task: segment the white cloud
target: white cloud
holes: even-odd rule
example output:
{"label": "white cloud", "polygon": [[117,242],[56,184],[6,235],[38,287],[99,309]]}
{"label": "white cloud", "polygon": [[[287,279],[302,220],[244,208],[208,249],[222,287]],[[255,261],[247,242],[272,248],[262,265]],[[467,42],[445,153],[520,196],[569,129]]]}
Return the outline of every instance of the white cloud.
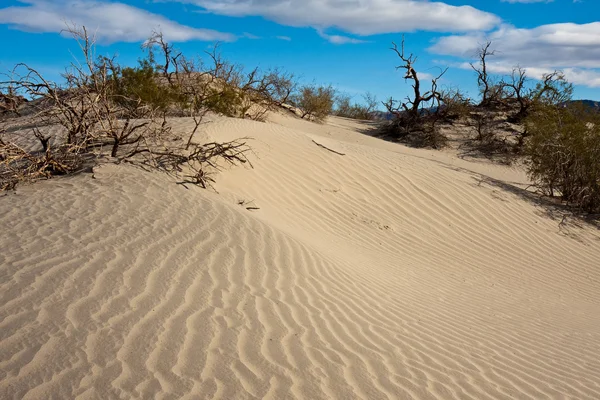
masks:
{"label": "white cloud", "polygon": [[85,25],[89,31],[95,32],[98,41],[107,44],[115,42],[137,42],[145,40],[154,29],[162,31],[166,39],[173,42],[181,42],[193,40],[234,40],[233,36],[229,34],[205,29],[199,29],[183,25],[156,14],[121,3],[91,0],[19,0],[26,6],[19,6],[0,8],[0,24],[6,24],[20,30],[39,32],[61,32],[65,27],[65,23],[73,23],[80,26]]}
{"label": "white cloud", "polygon": [[544,25],[531,29],[520,29],[507,25],[502,26],[497,30],[488,34],[482,33],[475,33],[463,35],[454,35],[440,38],[429,50],[435,53],[471,59],[484,42],[489,40],[493,42],[492,48],[496,50],[496,55],[489,58],[489,66],[494,72],[501,73],[509,71],[517,64],[527,68],[530,76],[539,76],[543,73],[557,69],[563,69],[568,79],[574,83],[594,87],[600,87],[600,22],[585,24],[568,23]]}
{"label": "white cloud", "polygon": [[331,35],[327,34],[320,30],[316,31],[321,37],[325,39],[331,43],[340,45],[343,44],[353,44],[366,43],[366,41],[345,36],[339,35]]}
{"label": "white cloud", "polygon": [[436,77],[432,74],[427,72],[418,72],[418,76],[420,80],[431,80],[435,78]]}
{"label": "white cloud", "polygon": [[441,2],[422,0],[252,0],[169,0],[194,4],[212,13],[230,16],[261,16],[281,24],[298,27],[312,27],[322,30],[332,27],[357,35],[365,35],[423,30],[445,32],[464,32],[491,29],[501,21],[496,15],[481,11],[470,6],[454,6]]}

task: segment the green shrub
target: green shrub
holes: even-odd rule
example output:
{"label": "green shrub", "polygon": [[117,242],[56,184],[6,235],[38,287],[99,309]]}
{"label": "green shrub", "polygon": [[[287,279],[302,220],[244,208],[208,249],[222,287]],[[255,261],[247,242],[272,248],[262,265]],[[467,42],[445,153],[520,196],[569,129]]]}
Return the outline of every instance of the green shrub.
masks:
{"label": "green shrub", "polygon": [[230,117],[238,117],[244,115],[239,115],[242,107],[243,97],[239,89],[231,85],[225,84],[218,88],[208,88],[206,97],[202,105],[209,110]]}
{"label": "green shrub", "polygon": [[525,153],[529,159],[529,173],[536,184],[548,195],[558,195],[566,202],[589,212],[600,212],[600,114],[580,105],[574,105],[566,107],[548,105],[538,107],[526,118],[526,125],[529,136],[525,149]]}
{"label": "green shrub", "polygon": [[173,105],[181,101],[181,97],[175,88],[159,81],[156,71],[148,62],[141,62],[139,66],[135,68],[127,67],[113,71],[113,77],[116,85],[116,89],[114,95],[114,99],[117,103],[130,109],[139,107],[140,104],[147,106],[154,110],[165,112]]}
{"label": "green shrub", "polygon": [[316,121],[323,121],[332,111],[335,99],[335,90],[330,86],[319,86],[309,85],[301,88],[298,95],[294,98],[294,105],[298,107],[301,111],[301,117],[312,119]]}
{"label": "green shrub", "polygon": [[364,120],[370,120],[374,119],[374,111],[376,110],[377,102],[376,98],[369,93],[368,93],[363,96],[364,104],[354,103],[353,104],[350,96],[344,94],[338,95],[335,101],[336,106],[333,114],[337,116],[348,118]]}

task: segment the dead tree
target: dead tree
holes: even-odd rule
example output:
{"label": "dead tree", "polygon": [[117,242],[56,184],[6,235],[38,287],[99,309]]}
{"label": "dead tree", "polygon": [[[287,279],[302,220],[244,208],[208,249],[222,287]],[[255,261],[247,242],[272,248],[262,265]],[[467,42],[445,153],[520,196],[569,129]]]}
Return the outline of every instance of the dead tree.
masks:
{"label": "dead tree", "polygon": [[487,61],[487,57],[495,55],[495,50],[490,50],[492,43],[491,41],[487,41],[477,52],[477,56],[479,60],[479,66],[477,67],[472,63],[470,64],[473,70],[476,72],[478,80],[478,85],[482,94],[482,99],[480,103],[481,107],[489,106],[493,100],[493,96],[490,96],[493,84],[492,83],[488,72]]}
{"label": "dead tree", "polygon": [[[399,49],[395,42],[390,50],[394,51],[403,63],[395,68],[405,70],[404,80],[412,80],[413,96],[407,96],[406,101],[396,101],[391,98],[383,104],[394,117],[390,127],[394,136],[405,137],[413,133],[419,133],[416,143],[421,146],[427,146],[440,147],[441,137],[437,131],[436,124],[439,119],[439,113],[442,100],[442,94],[438,89],[438,81],[446,72],[448,68],[444,69],[439,75],[431,80],[431,89],[422,94],[421,83],[418,73],[414,67],[417,57],[412,54],[406,56],[404,45],[404,37]],[[426,113],[422,105],[430,102],[432,106]]]}
{"label": "dead tree", "polygon": [[520,120],[526,116],[529,107],[531,103],[531,99],[528,93],[526,93],[526,87],[525,87],[527,80],[526,70],[520,67],[517,67],[513,69],[511,76],[511,80],[503,84],[507,87],[512,90],[514,98],[519,104],[519,111],[515,117],[515,120]]}
{"label": "dead tree", "polygon": [[[157,67],[161,74],[168,82],[171,87],[174,83],[173,78],[178,72],[178,59],[183,56],[181,52],[177,52],[172,44],[164,40],[162,32],[153,31],[151,36],[142,46],[143,49],[147,50],[148,54],[148,61],[152,64]],[[163,59],[163,64],[158,64],[154,52],[154,47],[158,47]],[[173,66],[175,70],[171,70]]]}
{"label": "dead tree", "polygon": [[403,69],[406,71],[404,79],[413,81],[412,85],[414,94],[412,98],[408,97],[406,102],[400,103],[403,110],[416,120],[418,119],[421,106],[422,103],[426,103],[431,101],[435,101],[439,104],[441,100],[441,96],[437,89],[437,81],[446,73],[448,68],[444,69],[436,78],[432,79],[432,86],[430,90],[423,94],[421,92],[421,83],[414,65],[418,59],[412,53],[406,57],[404,46],[405,41],[403,37],[400,50],[395,42],[390,50],[394,51],[403,62],[403,64],[396,67],[396,69]]}

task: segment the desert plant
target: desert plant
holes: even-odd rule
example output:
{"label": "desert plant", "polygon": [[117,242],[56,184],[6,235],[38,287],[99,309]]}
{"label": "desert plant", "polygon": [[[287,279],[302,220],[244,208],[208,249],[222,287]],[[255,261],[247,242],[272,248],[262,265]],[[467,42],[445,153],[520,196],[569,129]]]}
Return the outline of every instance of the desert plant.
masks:
{"label": "desert plant", "polygon": [[493,112],[486,110],[482,110],[471,113],[471,125],[475,131],[477,140],[483,142],[488,142],[494,138],[494,116]]}
{"label": "desert plant", "polygon": [[9,82],[0,86],[0,118],[11,116],[19,116],[19,107],[28,101],[22,96],[18,95],[15,91],[14,85]]}
{"label": "desert plant", "polygon": [[335,106],[334,115],[343,117],[352,118],[352,99],[350,95],[344,94],[337,94],[335,101]]}
{"label": "desert plant", "polygon": [[6,132],[0,129],[0,191],[14,189],[19,183],[32,181],[57,175],[69,174],[79,169],[85,162],[85,158],[82,154],[78,154],[71,151],[71,147],[64,143],[54,148],[50,143],[51,137],[43,134],[36,127],[31,132],[40,142],[42,150],[29,150],[17,144],[15,140],[6,137]]}
{"label": "desert plant", "polygon": [[566,102],[571,99],[573,91],[573,86],[566,79],[564,75],[561,71],[556,71],[544,74],[534,87],[528,87],[527,83],[528,79],[526,74],[526,70],[520,67],[515,67],[508,81],[504,83],[505,88],[509,90],[509,98],[515,100],[519,105],[519,111],[509,119],[514,122],[522,122],[528,115],[531,108],[537,105],[558,105]]}
{"label": "desert plant", "polygon": [[291,98],[298,88],[298,83],[294,74],[283,71],[279,69],[274,69],[266,72],[264,79],[268,84],[266,91],[268,97],[273,104],[277,106],[281,106],[289,102]]}
{"label": "desert plant", "polygon": [[531,102],[546,105],[561,105],[571,100],[574,90],[573,86],[566,78],[562,71],[556,71],[544,74],[531,93]]}
{"label": "desert plant", "polygon": [[299,93],[293,98],[294,105],[301,110],[301,118],[308,118],[319,122],[324,120],[332,111],[335,99],[335,90],[330,86],[307,85],[300,88]]}
{"label": "desert plant", "polygon": [[509,92],[509,96],[519,104],[519,110],[516,115],[512,119],[513,121],[518,122],[525,118],[532,102],[531,97],[532,92],[526,88],[526,84],[528,79],[527,77],[526,70],[518,66],[513,69],[513,70],[508,81],[503,84]]}
{"label": "desert plant", "polygon": [[410,119],[417,120],[422,113],[421,109],[423,104],[432,102],[434,107],[440,105],[441,94],[438,90],[438,80],[447,72],[447,68],[443,70],[438,76],[432,79],[432,83],[431,90],[424,93],[421,92],[421,82],[417,72],[414,67],[417,57],[412,54],[405,56],[405,41],[403,37],[400,49],[394,42],[391,50],[394,51],[403,63],[395,68],[398,69],[405,69],[405,73],[404,80],[412,80],[413,96],[407,98],[405,102],[400,102],[400,107],[394,107],[394,101],[387,102],[386,106],[389,111],[397,115],[403,110],[408,115]]}
{"label": "desert plant", "polygon": [[484,44],[483,44],[477,52],[477,57],[479,61],[478,66],[477,66],[472,63],[470,64],[477,76],[477,83],[482,97],[479,106],[482,107],[488,107],[496,105],[501,102],[504,94],[504,82],[494,82],[493,77],[489,74],[488,65],[488,58],[491,56],[495,56],[495,50],[491,50],[492,42],[488,41]]}
{"label": "desert plant", "polygon": [[115,86],[114,101],[118,104],[135,111],[140,103],[152,109],[162,113],[167,113],[173,106],[181,101],[180,94],[177,87],[169,85],[162,84],[156,75],[155,68],[146,60],[141,60],[139,66],[134,68],[130,67],[116,68],[112,73],[113,82]]}
{"label": "desert plant", "polygon": [[[145,164],[170,173],[187,174],[192,171],[193,182],[205,187],[211,183],[206,167],[216,167],[219,160],[236,163],[246,163],[245,153],[250,150],[245,141],[203,144],[194,143],[192,139],[204,115],[208,96],[224,97],[222,88],[215,95],[207,84],[197,91],[187,91],[195,85],[184,85],[200,75],[190,62],[184,62],[181,56],[171,57],[172,48],[162,41],[158,42],[170,66],[157,66],[151,57],[141,62],[137,68],[121,68],[115,58],[101,57],[94,59],[95,44],[85,28],[71,28],[67,31],[78,41],[83,55],[83,63],[72,63],[63,76],[65,82],[60,85],[46,80],[37,70],[20,63],[12,74],[16,78],[4,83],[35,100],[37,111],[34,116],[35,126],[31,132],[42,146],[42,151],[25,149],[3,138],[0,144],[0,184],[5,188],[14,187],[15,182],[73,172],[80,165],[81,160],[109,156],[118,159]],[[175,105],[190,113],[197,125],[183,148],[169,139],[170,129],[166,119],[167,110]],[[38,127],[57,124],[63,128],[64,138],[43,135]],[[188,77],[179,73],[181,67],[187,68]],[[232,72],[228,82],[233,82],[236,77]]]}
{"label": "desert plant", "polygon": [[451,121],[466,118],[468,117],[472,107],[471,100],[462,92],[457,87],[440,91],[441,112],[446,119]]}
{"label": "desert plant", "polygon": [[375,96],[370,93],[366,93],[363,97],[363,103],[352,102],[351,96],[344,94],[336,95],[334,115],[347,118],[366,120],[372,120],[378,103]]}
{"label": "desert plant", "polygon": [[422,94],[419,75],[414,66],[417,60],[414,54],[405,55],[405,41],[403,37],[400,49],[394,42],[392,49],[403,63],[395,68],[405,70],[404,79],[412,81],[413,95],[407,97],[405,101],[397,101],[391,98],[383,104],[391,115],[393,115],[393,119],[384,129],[384,133],[401,139],[415,146],[439,148],[443,146],[446,141],[438,128],[438,124],[444,116],[441,112],[442,94],[438,88],[438,82],[447,71],[447,68],[441,71],[439,75],[431,79],[431,89]]}
{"label": "desert plant", "polygon": [[525,153],[528,158],[528,170],[533,180],[544,193],[551,196],[558,195],[566,202],[589,212],[600,212],[600,114],[591,111],[580,105],[559,106],[551,105],[537,106],[526,119],[527,130],[530,134],[525,147]]}
{"label": "desert plant", "polygon": [[[573,85],[567,81],[564,75],[561,71],[553,71],[555,72],[544,74],[533,88],[527,90],[524,95],[520,95],[521,99],[519,102],[521,105],[518,113],[514,116],[510,118],[511,121],[521,123],[527,120],[529,114],[538,110],[545,110],[549,107],[561,107],[567,104],[572,97],[573,91]],[[518,153],[522,150],[526,139],[530,134],[529,129],[530,124],[524,123],[525,128],[518,137],[518,141],[515,149]],[[521,80],[525,73],[520,71],[519,75]]]}

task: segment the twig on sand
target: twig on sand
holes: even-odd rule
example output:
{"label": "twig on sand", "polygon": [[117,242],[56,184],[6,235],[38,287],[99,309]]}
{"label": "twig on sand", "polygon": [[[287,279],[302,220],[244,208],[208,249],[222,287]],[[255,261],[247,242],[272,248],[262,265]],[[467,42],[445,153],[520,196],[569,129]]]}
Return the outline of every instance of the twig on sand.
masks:
{"label": "twig on sand", "polygon": [[238,205],[245,207],[247,211],[248,210],[251,211],[256,210],[260,210],[260,208],[255,206],[246,206],[254,202],[254,200],[248,201],[244,200],[240,200],[239,202],[238,200]]}
{"label": "twig on sand", "polygon": [[316,145],[325,149],[329,151],[338,155],[345,156],[345,154],[343,153],[338,152],[327,147],[319,143],[314,140],[312,140]]}

